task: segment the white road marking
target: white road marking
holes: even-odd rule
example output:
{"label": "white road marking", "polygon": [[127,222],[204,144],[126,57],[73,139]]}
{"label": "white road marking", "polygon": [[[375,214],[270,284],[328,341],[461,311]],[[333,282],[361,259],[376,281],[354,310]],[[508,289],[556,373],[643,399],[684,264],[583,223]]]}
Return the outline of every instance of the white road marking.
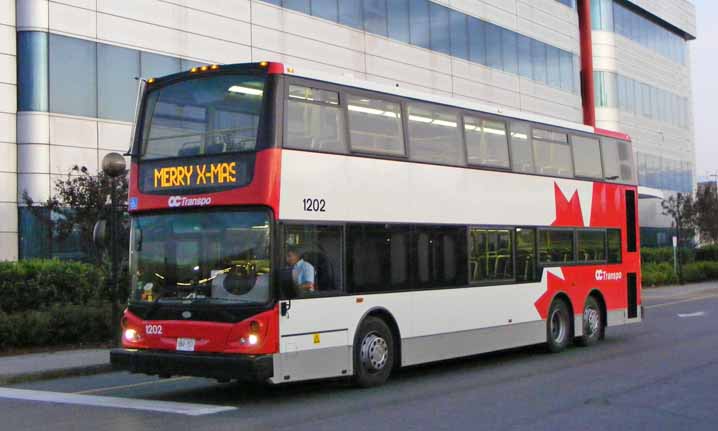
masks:
{"label": "white road marking", "polygon": [[699,312],[689,313],[680,314],[682,313],[677,314],[677,316],[681,318],[685,318],[700,317],[705,316],[706,313],[702,311]]}
{"label": "white road marking", "polygon": [[107,392],[117,390],[127,389],[158,384],[162,384],[192,379],[194,377],[185,376],[180,377],[166,379],[148,381],[131,384],[122,385],[92,389],[75,392],[73,393],[77,394],[94,394],[103,392]]}
{"label": "white road marking", "polygon": [[646,305],[645,308],[647,309],[660,308],[678,304],[682,303],[698,301],[708,299],[718,298],[718,295],[706,295],[684,299],[671,302],[655,304],[653,305]]}
{"label": "white road marking", "polygon": [[0,398],[30,401],[34,401],[102,407],[117,408],[177,414],[191,416],[198,416],[214,414],[237,409],[235,407],[174,402],[100,396],[20,389],[0,388]]}

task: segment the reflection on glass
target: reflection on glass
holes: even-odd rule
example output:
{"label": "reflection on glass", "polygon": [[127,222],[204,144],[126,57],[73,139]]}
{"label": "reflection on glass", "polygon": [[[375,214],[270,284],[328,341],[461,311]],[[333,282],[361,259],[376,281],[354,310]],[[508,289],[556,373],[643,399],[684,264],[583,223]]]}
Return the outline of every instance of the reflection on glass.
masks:
{"label": "reflection on glass", "polygon": [[133,217],[131,231],[130,269],[132,294],[131,301],[204,301],[246,303],[266,303],[270,298],[270,223],[266,212],[207,211],[178,214],[161,214]]}
{"label": "reflection on glass", "polygon": [[186,80],[150,91],[146,99],[145,116],[142,133],[143,139],[143,159],[153,159],[167,157],[183,157],[226,153],[251,151],[255,149],[265,78],[256,76],[230,75],[217,75]]}

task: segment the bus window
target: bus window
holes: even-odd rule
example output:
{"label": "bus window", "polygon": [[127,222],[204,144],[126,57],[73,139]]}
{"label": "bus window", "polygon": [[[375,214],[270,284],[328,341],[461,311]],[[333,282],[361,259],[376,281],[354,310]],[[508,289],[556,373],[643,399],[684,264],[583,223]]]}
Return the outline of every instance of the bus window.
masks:
{"label": "bus window", "polygon": [[497,121],[464,116],[464,125],[468,159],[469,164],[505,168],[510,168],[508,144],[505,122]]}
{"label": "bus window", "polygon": [[571,143],[575,167],[575,176],[582,177],[604,179],[603,174],[599,141],[598,139],[579,136],[571,136]]}
{"label": "bus window", "polygon": [[510,135],[511,137],[510,141],[511,149],[512,169],[516,172],[533,173],[534,171],[533,156],[529,138],[530,136],[530,127],[528,123],[513,121],[510,126],[511,131]]}
{"label": "bus window", "polygon": [[573,263],[574,259],[574,231],[568,230],[546,230],[540,229],[538,233],[538,244],[539,260],[541,264],[548,265]]}
{"label": "bus window", "polygon": [[536,260],[535,256],[536,238],[536,230],[531,228],[516,228],[516,280],[519,282],[537,281],[536,272]]}
{"label": "bus window", "polygon": [[635,171],[633,167],[633,161],[631,145],[629,142],[614,140],[616,139],[602,138],[601,142],[603,162],[606,179],[613,180],[625,183],[635,183]]}
{"label": "bus window", "polygon": [[606,260],[605,252],[606,246],[606,232],[601,230],[579,230],[577,233],[577,260],[579,263],[588,262],[600,262]]}
{"label": "bus window", "polygon": [[567,134],[556,132],[541,129],[533,129],[533,145],[534,161],[537,173],[542,174],[563,177],[573,177],[573,170],[570,148],[568,144]]}
{"label": "bus window", "polygon": [[466,228],[444,227],[418,226],[415,233],[416,264],[419,288],[426,288],[449,287],[465,285],[467,272],[466,263]]}
{"label": "bus window", "polygon": [[462,138],[459,128],[459,111],[423,103],[410,103],[408,107],[408,131],[410,150],[411,160],[440,164],[457,165],[464,165],[464,152],[462,146]]}
{"label": "bus window", "polygon": [[348,283],[352,293],[374,292],[404,290],[410,288],[409,257],[410,227],[401,225],[352,225],[347,227],[347,255]]}
{"label": "bus window", "polygon": [[339,105],[339,97],[337,92],[316,89],[302,86],[290,85],[289,90],[289,98],[287,108],[287,132],[284,146],[288,148],[337,153],[346,153],[346,148],[343,116]]}
{"label": "bus window", "polygon": [[283,288],[291,285],[292,289],[287,289],[296,296],[303,297],[326,293],[338,292],[342,290],[342,261],[341,257],[342,243],[342,228],[338,226],[301,225],[286,226],[284,252],[285,266],[281,276]]}
{"label": "bus window", "polygon": [[401,108],[399,104],[382,100],[352,95],[347,95],[347,102],[351,147],[352,151],[401,156],[405,155],[402,121],[401,116]]}
{"label": "bus window", "polygon": [[470,278],[471,282],[477,282],[511,280],[514,278],[512,241],[511,231],[507,230],[483,229],[470,229],[469,243],[469,252]]}
{"label": "bus window", "polygon": [[621,263],[621,249],[622,251],[621,242],[621,231],[617,229],[609,229],[607,232],[607,239],[608,247],[607,245],[608,255],[608,263]]}

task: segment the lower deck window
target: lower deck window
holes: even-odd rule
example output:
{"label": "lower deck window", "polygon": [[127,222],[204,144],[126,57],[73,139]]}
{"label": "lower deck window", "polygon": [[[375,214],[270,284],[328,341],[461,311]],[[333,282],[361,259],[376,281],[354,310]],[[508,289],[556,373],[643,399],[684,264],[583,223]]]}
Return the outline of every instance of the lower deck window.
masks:
{"label": "lower deck window", "polygon": [[539,261],[543,264],[566,264],[574,262],[574,231],[570,230],[539,230],[538,237],[538,245]]}
{"label": "lower deck window", "polygon": [[480,229],[470,229],[470,235],[469,252],[470,276],[472,282],[478,282],[498,280],[510,280],[514,278],[512,232],[508,230]]}

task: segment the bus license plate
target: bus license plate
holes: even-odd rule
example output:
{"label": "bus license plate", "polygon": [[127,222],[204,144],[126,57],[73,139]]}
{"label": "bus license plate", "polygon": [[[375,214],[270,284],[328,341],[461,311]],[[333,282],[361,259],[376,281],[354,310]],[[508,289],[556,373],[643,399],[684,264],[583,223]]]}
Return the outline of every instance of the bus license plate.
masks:
{"label": "bus license plate", "polygon": [[187,338],[178,338],[177,341],[176,346],[176,350],[179,351],[187,351],[191,352],[195,350],[195,339]]}

